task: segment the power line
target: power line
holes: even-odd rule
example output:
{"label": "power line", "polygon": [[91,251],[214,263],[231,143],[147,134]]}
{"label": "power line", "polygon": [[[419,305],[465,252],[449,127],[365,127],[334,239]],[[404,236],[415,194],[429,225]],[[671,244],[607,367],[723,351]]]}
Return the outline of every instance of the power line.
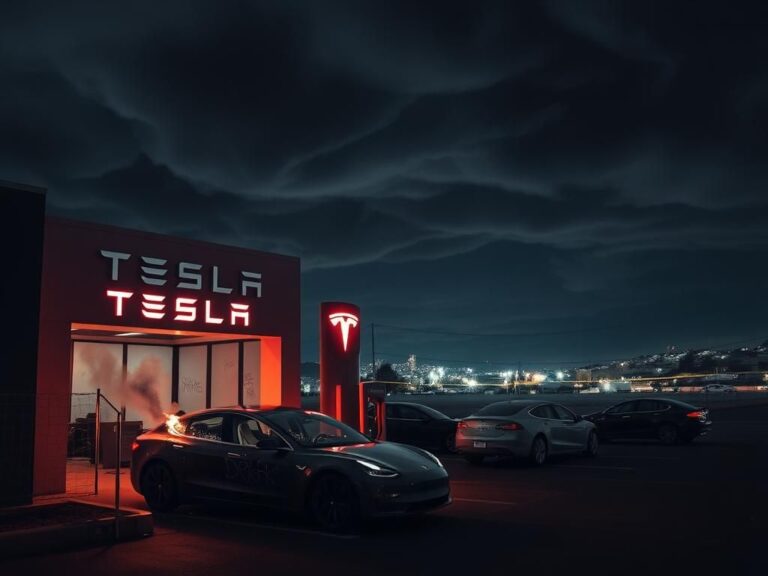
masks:
{"label": "power line", "polygon": [[[446,364],[478,365],[515,365],[519,363],[527,365],[558,365],[598,363],[615,361],[615,359],[606,360],[572,361],[521,360],[507,361],[475,360],[464,360],[439,358],[417,355],[419,359]],[[395,352],[376,352],[378,358],[401,358],[408,357],[410,354]]]}
{"label": "power line", "polygon": [[626,326],[611,326],[544,332],[508,333],[482,333],[460,332],[424,329],[375,323],[370,325],[375,328],[384,328],[409,332],[451,336],[483,337],[502,338],[545,336],[575,334],[579,333],[621,329],[626,328]]}

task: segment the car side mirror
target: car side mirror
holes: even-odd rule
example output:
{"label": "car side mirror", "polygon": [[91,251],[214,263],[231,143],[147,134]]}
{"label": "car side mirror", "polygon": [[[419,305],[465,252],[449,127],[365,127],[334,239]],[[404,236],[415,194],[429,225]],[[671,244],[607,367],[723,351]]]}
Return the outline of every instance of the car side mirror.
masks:
{"label": "car side mirror", "polygon": [[576,415],[575,418],[575,422],[579,422],[583,420],[584,418],[580,415]]}

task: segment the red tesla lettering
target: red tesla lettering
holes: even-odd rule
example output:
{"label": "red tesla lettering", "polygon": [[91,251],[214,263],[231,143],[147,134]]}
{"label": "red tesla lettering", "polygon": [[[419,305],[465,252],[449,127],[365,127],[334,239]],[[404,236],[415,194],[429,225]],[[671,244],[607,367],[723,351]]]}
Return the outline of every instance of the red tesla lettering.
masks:
{"label": "red tesla lettering", "polygon": [[243,326],[249,326],[249,305],[243,304],[231,303],[231,325],[235,327],[238,318],[243,320]]}
{"label": "red tesla lettering", "polygon": [[107,296],[116,298],[115,305],[115,316],[123,316],[123,300],[131,298],[133,294],[132,292],[127,292],[111,290],[107,290]]}
{"label": "red tesla lettering", "polygon": [[206,299],[205,304],[205,322],[211,324],[223,324],[223,318],[216,318],[211,315],[211,301]]}
{"label": "red tesla lettering", "polygon": [[196,318],[196,305],[197,299],[179,297],[176,300],[176,304],[175,309],[177,313],[174,319],[180,321],[193,322]]}
{"label": "red tesla lettering", "polygon": [[154,319],[162,319],[165,315],[165,303],[164,305],[165,296],[147,294],[143,294],[142,311],[142,315],[147,318]]}

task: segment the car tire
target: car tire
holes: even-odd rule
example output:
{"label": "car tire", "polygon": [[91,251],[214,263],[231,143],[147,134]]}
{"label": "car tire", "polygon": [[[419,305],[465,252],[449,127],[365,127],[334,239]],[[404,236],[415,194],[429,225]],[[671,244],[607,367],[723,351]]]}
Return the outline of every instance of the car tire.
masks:
{"label": "car tire", "polygon": [[455,433],[450,433],[444,438],[442,446],[443,450],[448,453],[456,453],[456,440]]}
{"label": "car tire", "polygon": [[154,511],[161,512],[171,512],[177,507],[179,502],[178,495],[178,489],[175,478],[172,471],[169,466],[161,462],[155,462],[148,465],[142,473],[141,480],[141,485],[142,493],[149,508]]}
{"label": "car tire", "polygon": [[595,431],[591,431],[588,436],[587,443],[584,452],[585,455],[589,457],[596,457],[598,453],[599,447],[599,442],[597,433]]}
{"label": "car tire", "polygon": [[679,429],[674,424],[666,423],[660,425],[657,431],[657,436],[662,444],[669,445],[677,444],[680,439]]}
{"label": "car tire", "polygon": [[315,523],[324,530],[337,533],[347,533],[359,531],[361,518],[359,497],[351,481],[343,475],[334,473],[328,473],[317,479],[312,488],[309,500],[310,514]]}
{"label": "car tire", "polygon": [[465,454],[464,457],[467,462],[473,465],[481,465],[484,459],[484,455],[480,454]]}
{"label": "car tire", "polygon": [[533,439],[529,456],[529,461],[535,466],[541,466],[545,464],[548,456],[548,447],[546,439],[543,435],[538,435]]}

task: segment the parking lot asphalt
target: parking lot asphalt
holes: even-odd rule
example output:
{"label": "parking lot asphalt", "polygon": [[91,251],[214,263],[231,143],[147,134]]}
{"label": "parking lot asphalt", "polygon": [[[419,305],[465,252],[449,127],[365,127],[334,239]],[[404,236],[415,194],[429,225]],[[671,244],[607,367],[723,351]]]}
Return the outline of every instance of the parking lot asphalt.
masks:
{"label": "parking lot asphalt", "polygon": [[195,507],[156,517],[156,536],[112,546],[0,563],[1,574],[85,571],[98,574],[332,574],[519,574],[715,574],[761,576],[768,574],[765,519],[768,515],[768,404],[747,400],[712,406],[713,432],[690,445],[664,446],[649,442],[617,443],[602,446],[598,458],[572,457],[554,459],[542,469],[514,461],[498,460],[474,467],[455,454],[442,456],[451,476],[453,505],[419,518],[377,523],[355,537],[320,533],[302,521],[257,511],[217,510]]}

